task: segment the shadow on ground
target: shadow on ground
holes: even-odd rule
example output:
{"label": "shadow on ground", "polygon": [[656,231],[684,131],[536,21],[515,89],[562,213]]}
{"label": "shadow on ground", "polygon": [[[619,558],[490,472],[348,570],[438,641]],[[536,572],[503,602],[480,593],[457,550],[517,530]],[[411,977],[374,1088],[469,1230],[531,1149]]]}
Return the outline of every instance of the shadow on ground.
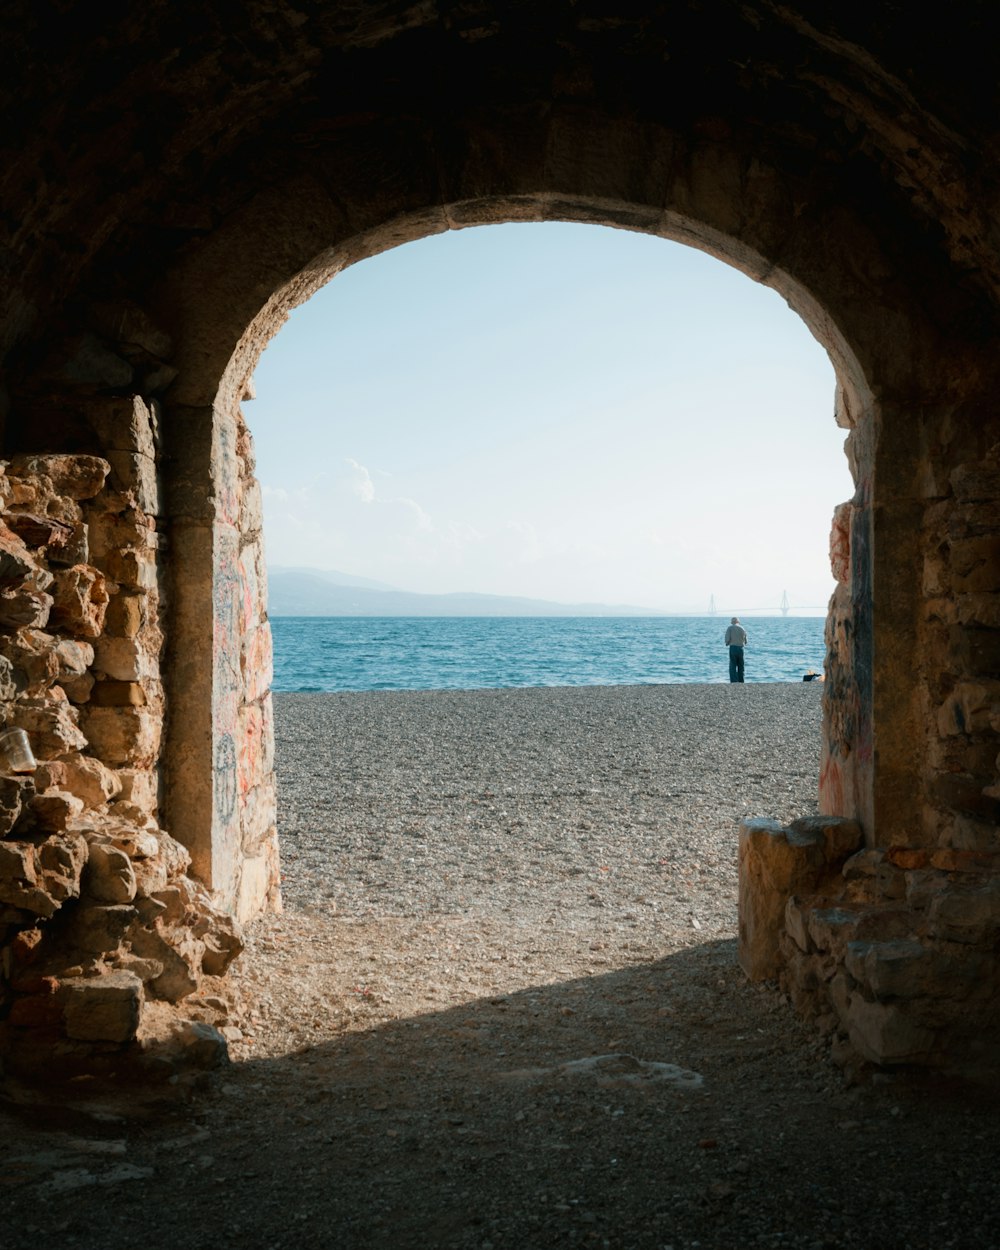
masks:
{"label": "shadow on ground", "polygon": [[[130,1106],[128,1098],[79,1100],[69,1112],[6,1103],[2,1244],[8,1250],[57,1244],[118,1250],[148,1241],[159,1247],[384,1247],[405,1248],[662,1247],[984,1247],[1000,1245],[1000,1206],[995,1164],[1000,1133],[995,1108],[955,1094],[891,1084],[849,1091],[774,992],[748,986],[735,966],[734,943],[718,942],[687,949],[657,962],[483,1000],[341,1037],[278,1059],[235,1063],[185,1105]],[[624,1061],[566,1070],[565,1063],[611,1052],[694,1071],[702,1083]]]}

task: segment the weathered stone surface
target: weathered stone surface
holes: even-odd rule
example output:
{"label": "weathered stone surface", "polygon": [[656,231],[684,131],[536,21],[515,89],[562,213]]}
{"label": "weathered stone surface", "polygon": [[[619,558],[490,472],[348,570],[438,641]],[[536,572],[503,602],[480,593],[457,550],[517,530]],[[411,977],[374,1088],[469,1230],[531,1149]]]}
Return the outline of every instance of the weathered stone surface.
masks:
{"label": "weathered stone surface", "polygon": [[4,837],[14,829],[25,805],[31,800],[35,791],[34,782],[30,777],[0,775],[0,837]]}
{"label": "weathered stone surface", "polygon": [[110,595],[105,577],[98,569],[85,565],[75,565],[56,574],[53,590],[54,601],[49,620],[51,627],[78,637],[95,638],[100,636]]}
{"label": "weathered stone surface", "polygon": [[[103,338],[113,343],[136,364],[134,353],[156,360],[169,360],[173,353],[173,345],[169,335],[156,326],[145,311],[134,302],[124,300],[113,303],[108,302],[92,305],[89,312],[90,323],[95,331]],[[150,424],[150,413],[141,399],[137,396],[128,399],[115,397],[93,403],[88,409],[91,423],[107,447],[132,446]]]}
{"label": "weathered stone surface", "polygon": [[838,963],[843,961],[847,945],[854,937],[858,930],[861,918],[858,913],[841,907],[832,908],[816,908],[809,911],[805,920],[811,945],[834,956]]}
{"label": "weathered stone surface", "polygon": [[179,1024],[174,1036],[174,1047],[183,1066],[211,1070],[229,1062],[228,1048],[225,1037],[213,1026],[201,1021],[184,1021]]}
{"label": "weathered stone surface", "polygon": [[136,911],[133,906],[122,904],[112,905],[82,904],[74,911],[68,932],[68,937],[73,947],[87,954],[98,956],[113,952],[118,948],[136,917]]}
{"label": "weathered stone surface", "polygon": [[77,725],[79,715],[78,710],[67,702],[46,702],[32,700],[17,704],[17,725],[27,731],[36,757],[40,760],[49,760],[71,752],[80,751],[86,748],[88,741]]}
{"label": "weathered stone surface", "polygon": [[96,645],[95,666],[110,678],[118,681],[135,682],[157,677],[159,670],[155,652],[151,652],[143,643],[133,638],[104,637]]}
{"label": "weathered stone surface", "polygon": [[943,890],[930,902],[929,921],[933,933],[939,937],[962,943],[994,942],[1000,932],[1000,880],[994,880],[983,886],[955,886]]}
{"label": "weathered stone surface", "polygon": [[65,495],[75,500],[91,499],[101,490],[111,468],[106,461],[96,456],[84,455],[57,455],[17,455],[11,461],[8,472],[12,477],[35,478],[43,477],[49,480],[51,490],[60,495]]}
{"label": "weathered stone surface", "polygon": [[913,1063],[929,1061],[936,1040],[934,1033],[916,1020],[900,1006],[867,1001],[859,995],[852,995],[843,1019],[853,1046],[868,1061],[876,1064]]}
{"label": "weathered stone surface", "polygon": [[851,941],[847,948],[845,965],[856,981],[867,986],[876,998],[899,997],[910,998],[924,992],[923,968],[928,962],[928,953],[922,943],[913,938],[887,942]]}
{"label": "weathered stone surface", "polygon": [[98,901],[113,904],[124,904],[133,902],[137,892],[136,876],[131,859],[122,851],[112,846],[93,842],[89,849],[89,857],[83,880],[83,888],[90,897]]}
{"label": "weathered stone surface", "polygon": [[140,683],[134,682],[108,680],[100,680],[92,687],[90,703],[95,707],[145,707],[147,702],[145,691]]}
{"label": "weathered stone surface", "polygon": [[144,709],[127,707],[94,707],[89,704],[81,710],[82,719],[87,737],[94,752],[103,762],[112,767],[125,766],[136,768],[149,768],[156,759],[162,730],[161,718]]}
{"label": "weathered stone surface", "polygon": [[78,797],[89,808],[101,807],[121,793],[122,784],[116,773],[99,760],[85,755],[73,755],[59,761],[62,779],[60,783],[63,788]]}
{"label": "weathered stone surface", "polygon": [[[111,600],[106,617],[106,631],[103,644],[107,646],[120,638],[133,639],[137,636],[147,622],[147,605],[149,601],[145,594],[121,591]],[[133,675],[131,670],[125,673],[116,672],[106,661],[101,664],[102,669],[109,675],[128,679]]]}
{"label": "weathered stone surface", "polygon": [[49,547],[59,549],[64,548],[74,535],[74,526],[54,517],[41,515],[34,513],[9,510],[5,514],[6,523],[30,548]]}
{"label": "weathered stone surface", "polygon": [[12,663],[4,656],[0,654],[0,703],[12,701],[16,697],[18,692]]}
{"label": "weathered stone surface", "polygon": [[824,856],[828,865],[837,865],[861,846],[863,842],[863,833],[860,825],[856,820],[842,817],[818,815],[799,818],[790,823],[789,827],[794,834],[808,838],[821,837]]}
{"label": "weathered stone surface", "polygon": [[33,915],[45,918],[52,917],[63,903],[79,894],[80,879],[86,859],[86,842],[79,834],[66,833],[51,836],[44,840],[0,842],[0,901]]}
{"label": "weathered stone surface", "polygon": [[38,794],[31,802],[31,809],[39,827],[45,830],[64,831],[73,819],[81,814],[84,808],[82,800],[71,793],[51,787],[42,794]]}
{"label": "weathered stone surface", "polygon": [[86,1041],[127,1042],[134,1039],[139,1027],[144,998],[142,982],[134,973],[122,970],[106,973],[101,976],[64,981],[61,992],[67,1036]]}
{"label": "weathered stone surface", "polygon": [[110,552],[101,559],[102,566],[108,577],[120,586],[132,591],[140,590],[148,592],[154,590],[157,584],[157,566],[154,552],[148,549],[138,550],[116,550]]}
{"label": "weathered stone surface", "polygon": [[212,918],[211,927],[204,936],[205,949],[202,961],[203,972],[208,975],[221,976],[227,971],[231,963],[244,950],[244,943],[235,919],[217,911]]}
{"label": "weathered stone surface", "polygon": [[0,626],[11,629],[44,627],[48,622],[53,602],[52,596],[45,592],[26,585],[14,589],[0,587]]}
{"label": "weathered stone surface", "polygon": [[153,960],[162,965],[163,971],[149,982],[149,991],[157,997],[172,1002],[180,1001],[196,990],[200,982],[202,961],[206,945],[189,930],[179,925],[171,925],[161,918],[150,925],[137,921],[128,934],[132,952],[143,958]]}
{"label": "weathered stone surface", "polygon": [[158,806],[159,776],[155,771],[139,769],[120,769],[117,774],[122,787],[121,798],[143,811],[151,814],[156,812]]}
{"label": "weathered stone surface", "polygon": [[90,643],[68,639],[62,639],[55,643],[53,650],[57,664],[57,674],[61,681],[67,677],[84,675],[94,662],[95,654],[94,648]]}
{"label": "weathered stone surface", "polygon": [[849,583],[850,575],[850,534],[852,507],[851,503],[841,503],[835,507],[829,542],[829,555],[832,575],[837,582],[845,585]]}
{"label": "weathered stone surface", "polygon": [[741,822],[739,838],[739,961],[746,974],[754,981],[776,977],[780,965],[778,942],[783,926],[786,903],[791,894],[808,892],[816,887],[825,869],[824,840],[821,832],[797,833],[773,821],[760,819]]}
{"label": "weathered stone surface", "polygon": [[151,515],[157,515],[161,512],[159,484],[155,460],[151,456],[124,451],[107,451],[107,458],[111,464],[117,488],[132,495],[138,508]]}
{"label": "weathered stone surface", "polygon": [[11,589],[26,578],[37,569],[37,564],[31,552],[23,540],[4,522],[0,521],[0,588]]}

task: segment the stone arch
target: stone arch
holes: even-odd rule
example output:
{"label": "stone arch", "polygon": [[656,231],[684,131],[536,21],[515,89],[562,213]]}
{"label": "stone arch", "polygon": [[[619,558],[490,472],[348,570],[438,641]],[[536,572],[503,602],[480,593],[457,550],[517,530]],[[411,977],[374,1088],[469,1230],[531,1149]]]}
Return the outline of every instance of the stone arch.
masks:
{"label": "stone arch", "polygon": [[[834,358],[858,488],[835,522],[836,562],[842,581],[829,622],[832,680],[827,684],[824,807],[831,816],[858,817],[864,847],[843,822],[789,831],[748,829],[744,838],[744,931],[751,975],[780,975],[800,1011],[819,1016],[872,1062],[986,1067],[999,1061],[978,1035],[996,1017],[1000,923],[996,686],[1000,678],[995,502],[1000,494],[995,414],[1000,257],[990,223],[996,218],[995,137],[959,86],[976,74],[993,81],[972,5],[946,47],[912,17],[902,30],[880,6],[367,5],[305,11],[253,1],[226,22],[190,2],[111,15],[98,42],[80,38],[74,4],[64,6],[48,27],[22,4],[9,50],[21,68],[7,76],[12,130],[23,140],[6,155],[3,229],[10,278],[0,294],[8,500],[11,516],[44,515],[73,529],[17,520],[43,561],[8,539],[11,722],[29,730],[47,765],[41,791],[7,783],[5,809],[15,813],[3,849],[4,1038],[131,1046],[144,1002],[181,1000],[199,974],[223,971],[236,939],[195,877],[249,915],[266,898],[275,867],[269,849],[266,666],[243,648],[254,634],[266,652],[252,559],[251,452],[238,424],[238,406],[257,355],[287,310],[348,263],[411,237],[492,220],[587,220],[684,240],[726,259],[789,300]],[[261,791],[252,827],[236,826],[241,780]],[[158,825],[158,769],[168,777],[163,808],[173,840]],[[23,631],[50,625],[40,659]],[[94,629],[93,661],[77,645]]]}

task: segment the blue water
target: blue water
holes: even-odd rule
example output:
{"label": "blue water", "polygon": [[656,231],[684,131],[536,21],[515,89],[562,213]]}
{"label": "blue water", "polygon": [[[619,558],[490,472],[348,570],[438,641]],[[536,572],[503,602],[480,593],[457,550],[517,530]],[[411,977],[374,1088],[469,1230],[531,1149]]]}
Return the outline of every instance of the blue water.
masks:
{"label": "blue water", "polygon": [[[728,650],[722,643],[728,619],[717,617],[281,617],[273,619],[276,691],[325,692],[389,689],[472,689],[503,687],[728,682]],[[747,682],[801,681],[804,672],[824,670],[823,619],[816,617],[750,617],[743,622],[750,636],[745,660]]]}

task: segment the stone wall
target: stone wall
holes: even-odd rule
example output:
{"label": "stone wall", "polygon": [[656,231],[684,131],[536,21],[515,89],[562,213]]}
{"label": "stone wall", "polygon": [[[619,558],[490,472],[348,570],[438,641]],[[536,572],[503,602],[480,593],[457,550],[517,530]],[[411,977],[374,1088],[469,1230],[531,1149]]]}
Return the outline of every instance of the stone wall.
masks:
{"label": "stone wall", "polygon": [[[1000,1077],[1000,511],[1000,445],[990,445],[981,458],[935,471],[928,457],[923,527],[914,536],[920,555],[921,647],[906,678],[923,707],[916,724],[926,768],[918,799],[919,821],[882,827],[833,816],[783,827],[767,820],[744,821],[740,836],[740,960],[751,980],[778,979],[797,1010],[834,1039],[835,1054],[845,1065],[898,1069],[931,1068],[990,1082]],[[865,563],[857,557],[858,509],[855,503],[836,509],[831,538],[831,564],[838,583],[827,624],[827,661],[821,801],[832,814],[850,809],[848,780],[859,742],[856,671],[864,603],[857,584]]]}
{"label": "stone wall", "polygon": [[191,1022],[181,1003],[197,992],[205,977],[220,976],[241,947],[236,926],[188,871],[192,859],[185,846],[162,827],[160,801],[165,706],[162,680],[164,535],[157,469],[158,407],[138,397],[74,395],[74,442],[89,441],[104,454],[17,454],[1,466],[0,501],[0,719],[5,730],[23,729],[33,760],[9,737],[0,758],[0,1042],[6,1064],[22,1072],[41,1062],[47,1071],[92,1069],[102,1055],[158,1062],[194,1040],[214,1059],[225,1049],[220,1037]]}

